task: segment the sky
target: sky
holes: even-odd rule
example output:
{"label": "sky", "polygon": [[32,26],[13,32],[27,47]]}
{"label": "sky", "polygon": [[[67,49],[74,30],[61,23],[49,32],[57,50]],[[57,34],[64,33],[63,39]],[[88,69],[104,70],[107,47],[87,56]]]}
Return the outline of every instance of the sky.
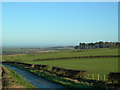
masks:
{"label": "sky", "polygon": [[87,2],[4,2],[2,5],[2,43],[3,47],[43,47],[64,46],[74,46],[80,43],[81,42],[86,42],[107,41],[118,41],[118,3],[116,2]]}

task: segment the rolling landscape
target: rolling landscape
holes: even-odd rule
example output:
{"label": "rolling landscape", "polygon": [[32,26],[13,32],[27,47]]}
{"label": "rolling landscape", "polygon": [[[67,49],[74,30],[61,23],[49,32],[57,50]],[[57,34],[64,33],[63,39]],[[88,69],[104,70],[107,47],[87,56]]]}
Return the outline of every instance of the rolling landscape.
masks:
{"label": "rolling landscape", "polygon": [[2,5],[2,21],[3,25],[2,32],[2,51],[0,55],[2,55],[1,61],[0,84],[1,84],[0,88],[7,89],[11,88],[12,89],[16,88],[19,89],[39,89],[37,88],[44,89],[63,89],[67,90],[76,89],[98,89],[98,88],[107,90],[111,89],[116,90],[120,89],[120,79],[119,62],[120,54],[119,56],[120,43],[118,40],[118,22],[117,18],[118,14],[118,3],[116,2],[71,2],[3,2]]}
{"label": "rolling landscape", "polygon": [[[35,53],[22,53],[22,55],[19,51],[22,49],[18,49],[18,51],[16,47],[17,54],[3,55],[2,58],[3,64],[6,63],[4,64],[10,65],[16,67],[21,66],[18,68],[22,67],[23,71],[26,67],[29,70],[31,70],[30,72],[35,73],[37,72],[33,70],[33,72],[31,69],[40,70],[40,72],[49,73],[50,75],[54,75],[55,74],[57,76],[62,75],[57,73],[62,73],[62,71],[57,71],[53,72],[53,67],[57,67],[66,69],[71,70],[77,70],[80,72],[81,70],[85,71],[84,78],[84,79],[91,80],[97,80],[102,82],[106,82],[106,84],[111,83],[112,85],[112,81],[109,78],[109,74],[112,72],[118,72],[118,59],[119,57],[118,52],[118,48],[110,47],[109,48],[105,48],[87,49],[74,49],[74,48],[70,50],[69,51],[69,47],[68,50],[57,50],[57,48],[56,47],[56,51],[53,52],[51,47],[51,50],[44,50],[49,52],[37,52],[38,48]],[[79,82],[80,76],[73,77],[65,76],[62,74],[64,76],[59,76],[65,79],[67,78],[71,78],[71,80],[77,80],[77,82]],[[35,68],[35,65],[45,65],[45,68]],[[87,82],[89,87],[93,87],[89,81],[85,81]],[[6,53],[9,53],[9,49],[8,48]],[[64,86],[64,84],[59,83],[59,84]],[[52,81],[56,82],[53,78]],[[114,83],[118,83],[116,81],[116,79]],[[65,83],[65,87],[68,86]],[[33,67],[30,65],[34,65]],[[72,87],[72,83],[71,85],[70,87]],[[28,49],[27,49],[28,51],[30,50]],[[4,50],[6,50],[5,48]],[[74,72],[73,74],[75,74]],[[79,73],[78,75],[80,75]],[[38,73],[37,74],[38,76]],[[43,77],[44,79],[44,76]],[[102,88],[102,85],[101,86]]]}

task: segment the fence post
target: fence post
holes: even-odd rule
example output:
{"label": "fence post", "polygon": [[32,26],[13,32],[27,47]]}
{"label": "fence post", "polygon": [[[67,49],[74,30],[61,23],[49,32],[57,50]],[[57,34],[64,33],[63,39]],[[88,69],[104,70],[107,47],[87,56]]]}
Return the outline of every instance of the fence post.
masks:
{"label": "fence post", "polygon": [[103,77],[104,79],[105,82],[105,73]]}
{"label": "fence post", "polygon": [[92,77],[94,81],[94,74],[92,74]]}
{"label": "fence post", "polygon": [[88,79],[89,77],[89,72],[88,74]]}
{"label": "fence post", "polygon": [[99,79],[99,73],[98,75],[98,81]]}

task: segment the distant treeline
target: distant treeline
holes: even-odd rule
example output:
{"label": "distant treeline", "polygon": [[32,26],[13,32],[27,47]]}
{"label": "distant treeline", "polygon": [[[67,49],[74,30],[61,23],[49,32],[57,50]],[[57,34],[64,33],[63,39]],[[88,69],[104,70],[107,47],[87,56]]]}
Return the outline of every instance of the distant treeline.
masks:
{"label": "distant treeline", "polygon": [[120,47],[120,42],[108,42],[98,41],[100,42],[90,43],[79,43],[79,45],[74,47],[74,49],[89,49],[102,48],[111,48]]}

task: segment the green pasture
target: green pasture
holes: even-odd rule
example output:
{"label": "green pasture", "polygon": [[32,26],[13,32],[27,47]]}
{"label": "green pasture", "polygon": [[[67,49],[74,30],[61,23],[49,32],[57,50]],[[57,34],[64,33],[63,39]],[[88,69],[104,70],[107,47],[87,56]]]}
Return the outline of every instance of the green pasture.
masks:
{"label": "green pasture", "polygon": [[105,74],[107,78],[107,74],[110,72],[114,72],[118,71],[118,58],[82,58],[80,59],[75,59],[59,60],[52,60],[38,61],[26,62],[24,63],[38,64],[49,65],[51,67],[53,66],[66,68],[68,69],[72,69],[85,70],[90,73],[90,78],[92,73],[93,73],[95,77],[96,78],[97,78],[97,74],[100,74],[100,78],[102,78],[104,74]]}
{"label": "green pasture", "polygon": [[12,60],[19,61],[28,61],[26,60],[30,61],[28,60],[40,59],[53,58],[68,57],[72,57],[87,56],[104,56],[105,54],[105,56],[109,55],[113,56],[111,55],[118,55],[118,49],[116,48],[111,48],[113,49],[107,48],[102,48],[100,49],[96,49],[82,50],[68,50],[60,51],[52,52],[48,52],[42,53],[44,52],[40,53],[26,54],[12,55],[3,55],[2,58],[3,61],[6,60],[14,61]]}
{"label": "green pasture", "polygon": [[27,54],[10,55],[3,55],[2,58],[3,62],[4,60],[15,61],[20,61],[28,63],[37,64],[42,64],[49,65],[50,67],[54,66],[66,68],[70,69],[87,70],[85,71],[90,72],[90,77],[92,73],[94,73],[96,77],[99,73],[101,78],[105,73],[106,76],[109,72],[113,72],[118,71],[118,58],[88,58],[71,59],[53,60],[37,61],[33,61],[31,60],[38,59],[55,58],[68,57],[72,57],[89,56],[107,56],[118,55],[118,49],[116,48],[99,48],[101,49],[96,49],[80,50],[68,50],[52,52],[39,53]]}

